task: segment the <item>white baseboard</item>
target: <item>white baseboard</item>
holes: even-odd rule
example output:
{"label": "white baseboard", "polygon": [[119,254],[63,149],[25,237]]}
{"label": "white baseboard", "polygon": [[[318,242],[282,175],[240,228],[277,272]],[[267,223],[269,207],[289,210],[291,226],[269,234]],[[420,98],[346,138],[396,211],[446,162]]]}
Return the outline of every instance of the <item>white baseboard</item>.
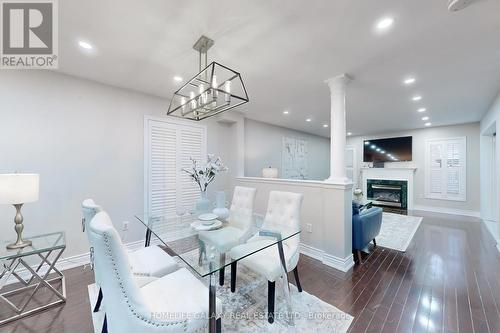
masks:
{"label": "white baseboard", "polygon": [[300,251],[301,253],[319,261],[323,261],[323,259],[324,251],[305,244],[304,243],[300,243]]}
{"label": "white baseboard", "polygon": [[308,245],[301,243],[300,246],[300,252],[303,254],[313,258],[320,261],[324,264],[328,266],[339,270],[343,272],[349,271],[354,265],[353,255],[350,255],[345,258],[341,258],[325,253],[324,251]]}
{"label": "white baseboard", "polygon": [[413,210],[417,210],[431,212],[447,214],[464,216],[471,217],[480,218],[481,215],[479,211],[465,210],[450,208],[440,207],[428,206],[418,205],[414,205]]}
{"label": "white baseboard", "polygon": [[63,256],[56,264],[56,268],[61,271],[64,270],[70,269],[81,266],[90,265],[90,255],[87,251],[87,253],[69,257],[65,257]]}

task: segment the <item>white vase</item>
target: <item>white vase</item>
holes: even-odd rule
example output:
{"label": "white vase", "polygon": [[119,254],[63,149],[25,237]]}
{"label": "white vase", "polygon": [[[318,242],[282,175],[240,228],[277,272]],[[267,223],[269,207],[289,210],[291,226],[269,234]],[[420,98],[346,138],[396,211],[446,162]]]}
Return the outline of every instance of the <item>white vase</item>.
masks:
{"label": "white vase", "polygon": [[219,191],[217,192],[216,193],[216,202],[214,203],[215,209],[213,209],[213,213],[217,215],[220,219],[226,219],[229,215],[229,210],[227,209],[228,203],[226,202],[225,193],[224,191]]}
{"label": "white vase", "polygon": [[204,191],[200,193],[200,197],[196,203],[196,210],[198,214],[206,213],[209,212],[210,208],[210,201],[208,200],[206,191]]}

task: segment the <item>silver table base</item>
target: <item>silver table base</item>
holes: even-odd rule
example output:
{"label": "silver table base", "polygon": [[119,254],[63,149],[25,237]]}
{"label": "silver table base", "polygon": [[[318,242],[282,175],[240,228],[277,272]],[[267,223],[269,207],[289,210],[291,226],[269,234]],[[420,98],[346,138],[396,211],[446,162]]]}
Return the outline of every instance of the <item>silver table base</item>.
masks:
{"label": "silver table base", "polygon": [[[4,262],[2,271],[0,275],[0,303],[4,303],[15,313],[13,316],[0,320],[0,326],[13,321],[39,312],[54,306],[60,305],[66,303],[66,290],[65,277],[55,266],[65,248],[60,249],[52,250],[32,255],[34,256],[38,255],[41,261],[36,268],[32,267],[25,261],[23,257],[13,258]],[[45,287],[45,290],[52,292],[58,299],[47,304],[41,305],[34,301],[34,297],[41,287]],[[22,286],[12,290],[1,292],[11,277],[15,277]],[[21,304],[16,305],[7,298],[17,294],[30,292],[28,298],[22,301]],[[52,284],[58,282],[59,280],[61,284],[61,291],[57,290]],[[28,273],[32,276],[28,280],[23,279],[21,275]],[[49,259],[52,253],[56,253],[54,258],[51,262]],[[44,266],[49,268],[43,274],[41,270]],[[28,309],[28,305],[38,304],[36,307]],[[51,273],[55,273],[55,277],[48,278]]]}

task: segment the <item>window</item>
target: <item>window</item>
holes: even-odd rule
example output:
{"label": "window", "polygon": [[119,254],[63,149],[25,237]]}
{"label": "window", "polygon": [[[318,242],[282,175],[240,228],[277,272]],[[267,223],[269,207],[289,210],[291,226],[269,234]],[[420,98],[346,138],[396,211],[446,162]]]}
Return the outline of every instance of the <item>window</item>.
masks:
{"label": "window", "polygon": [[160,213],[169,216],[175,216],[177,207],[189,209],[194,206],[200,194],[199,188],[186,173],[182,172],[181,169],[191,167],[190,157],[205,162],[206,156],[206,126],[178,120],[146,118],[145,123],[145,209],[152,214]]}
{"label": "window", "polygon": [[426,198],[461,201],[466,201],[466,137],[460,138],[438,139],[427,140],[426,144],[426,163],[425,168]]}

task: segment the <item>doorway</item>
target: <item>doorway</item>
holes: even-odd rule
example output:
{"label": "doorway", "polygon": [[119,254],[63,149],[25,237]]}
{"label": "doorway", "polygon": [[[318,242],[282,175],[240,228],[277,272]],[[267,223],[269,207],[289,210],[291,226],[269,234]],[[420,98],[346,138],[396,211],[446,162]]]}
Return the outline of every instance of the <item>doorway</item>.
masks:
{"label": "doorway", "polygon": [[499,210],[497,201],[498,195],[498,180],[497,161],[500,157],[497,152],[497,148],[496,135],[497,131],[495,122],[492,125],[482,132],[481,139],[482,146],[481,169],[484,174],[481,180],[484,191],[482,194],[482,217],[484,222],[491,233],[498,241],[500,238]]}

